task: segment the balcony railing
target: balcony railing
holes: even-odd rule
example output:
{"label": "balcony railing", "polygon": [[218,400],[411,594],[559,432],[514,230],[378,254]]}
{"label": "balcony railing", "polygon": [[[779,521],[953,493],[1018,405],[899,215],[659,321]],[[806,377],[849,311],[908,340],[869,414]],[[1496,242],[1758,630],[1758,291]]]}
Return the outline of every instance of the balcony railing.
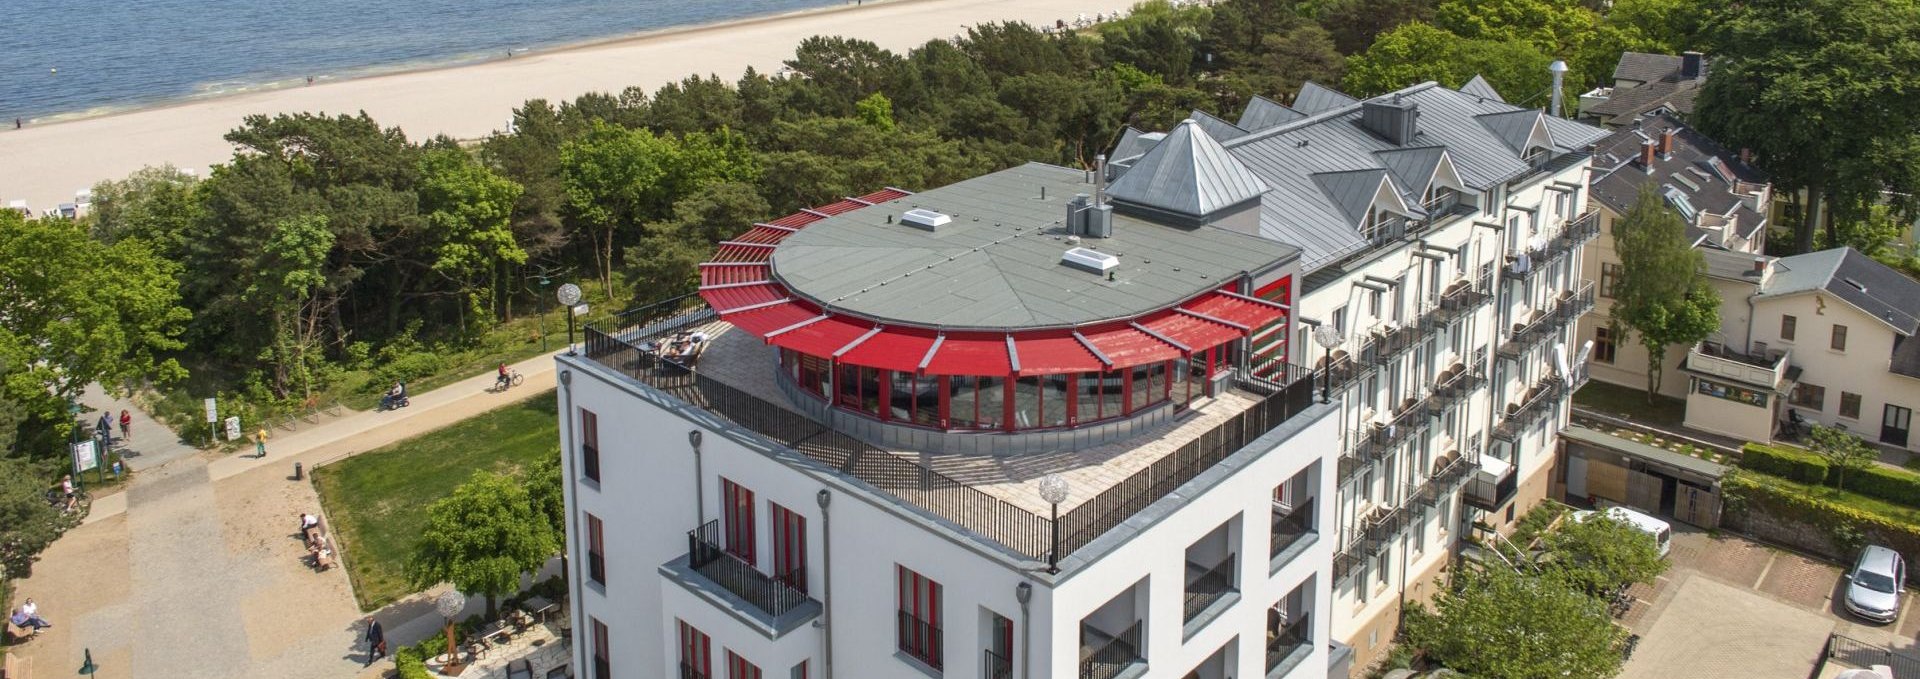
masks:
{"label": "balcony railing", "polygon": [[1716,342],[1701,342],[1690,350],[1686,365],[1689,370],[1718,376],[1751,384],[1771,386],[1779,385],[1786,378],[1792,351],[1772,350],[1759,355],[1737,352]]}
{"label": "balcony railing", "polygon": [[1258,402],[1131,476],[1060,516],[1059,544],[1053,544],[1050,519],[1011,504],[931,468],[867,444],[798,413],[702,373],[663,361],[640,348],[658,337],[717,319],[716,314],[691,295],[618,315],[610,322],[589,324],[584,331],[584,355],[604,367],[643,382],[679,400],[719,416],[883,492],[902,487],[911,492],[893,495],[900,500],[1028,557],[1045,559],[1051,551],[1067,556],[1175,490],[1231,454],[1315,405],[1316,373],[1291,365],[1265,381],[1237,376],[1235,385],[1264,395]]}
{"label": "balcony railing", "polygon": [[1271,675],[1282,669],[1281,664],[1291,659],[1298,661],[1294,657],[1298,651],[1309,648],[1312,644],[1311,635],[1310,616],[1302,615],[1296,620],[1277,631],[1269,630],[1266,646],[1266,670]]}
{"label": "balcony railing", "polygon": [[1534,384],[1518,402],[1509,404],[1506,414],[1496,426],[1493,432],[1494,438],[1511,442],[1546,415],[1552,412],[1557,402],[1571,392],[1564,378],[1556,375],[1549,375]]}
{"label": "balcony railing", "polygon": [[694,667],[690,664],[682,661],[679,665],[679,673],[680,679],[710,679],[710,675]]}
{"label": "balcony railing", "polygon": [[1143,660],[1139,652],[1140,636],[1140,623],[1136,622],[1118,635],[1111,635],[1089,625],[1082,624],[1083,646],[1081,652],[1080,679],[1112,679]]}
{"label": "balcony railing", "polygon": [[1478,468],[1475,455],[1471,454],[1456,458],[1430,476],[1408,490],[1405,501],[1396,506],[1379,510],[1372,517],[1366,517],[1334,559],[1335,581],[1342,580],[1369,557],[1379,554],[1382,549],[1424,519],[1426,513],[1414,510],[1415,506],[1427,508],[1435,507],[1464,485],[1472,471]]}
{"label": "balcony railing", "polygon": [[1588,282],[1575,291],[1570,291],[1554,301],[1551,307],[1538,311],[1532,320],[1513,329],[1497,350],[1500,355],[1507,358],[1517,358],[1544,339],[1565,328],[1594,307],[1594,283]]}
{"label": "balcony railing", "polygon": [[[688,560],[691,568],[719,586],[772,616],[778,617],[808,601],[808,596],[780,579],[767,575],[720,546],[721,530],[717,519],[688,532],[689,553]],[[785,577],[804,579],[804,569],[791,572]]]}
{"label": "balcony railing", "polygon": [[1010,658],[1001,655],[987,648],[983,653],[983,659],[982,663],[983,669],[982,675],[983,679],[1012,679],[1014,675],[1012,662]]}
{"label": "balcony railing", "polygon": [[898,642],[899,650],[937,670],[943,668],[943,642],[942,629],[934,624],[920,619],[907,611],[899,611],[897,616],[898,620]]}
{"label": "balcony railing", "polygon": [[1469,284],[1463,280],[1443,294],[1434,306],[1423,314],[1420,320],[1420,326],[1427,331],[1432,331],[1446,326],[1458,319],[1475,313],[1493,299],[1488,281],[1483,280],[1475,284]]}
{"label": "balcony railing", "polygon": [[1186,566],[1190,572],[1199,571],[1185,587],[1183,622],[1191,622],[1210,606],[1227,595],[1234,592],[1235,554],[1229,552],[1223,560],[1209,568],[1189,562]]}
{"label": "balcony railing", "polygon": [[1462,401],[1480,387],[1486,383],[1486,368],[1484,359],[1478,359],[1471,367],[1460,362],[1442,371],[1437,378],[1435,387],[1429,401],[1434,411],[1444,413],[1449,408]]}
{"label": "balcony railing", "polygon": [[1505,506],[1517,493],[1518,472],[1509,464],[1497,465],[1504,471],[1495,477],[1493,470],[1493,464],[1489,462],[1489,467],[1479,473],[1472,474],[1463,499],[1466,504],[1489,512],[1496,511]]}
{"label": "balcony railing", "polygon": [[1314,500],[1310,498],[1294,506],[1284,506],[1277,502],[1273,504],[1271,527],[1271,546],[1270,557],[1276,557],[1282,552],[1308,535],[1315,533],[1314,520]]}
{"label": "balcony railing", "polygon": [[1390,365],[1418,343],[1421,337],[1421,333],[1414,323],[1378,330],[1371,334],[1371,343],[1374,349],[1369,355],[1376,366]]}
{"label": "balcony railing", "polygon": [[1599,234],[1597,211],[1590,211],[1565,223],[1564,227],[1541,247],[1528,249],[1515,257],[1502,271],[1503,277],[1513,280],[1524,280],[1567,253],[1592,240]]}

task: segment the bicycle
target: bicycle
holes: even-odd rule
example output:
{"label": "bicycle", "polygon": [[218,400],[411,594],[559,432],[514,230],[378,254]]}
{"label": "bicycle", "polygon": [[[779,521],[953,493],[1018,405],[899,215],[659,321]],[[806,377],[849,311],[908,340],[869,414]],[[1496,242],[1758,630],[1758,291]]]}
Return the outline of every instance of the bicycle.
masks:
{"label": "bicycle", "polygon": [[517,370],[508,369],[508,372],[497,377],[494,387],[494,391],[504,391],[513,387],[520,386],[524,381],[524,376],[520,374]]}

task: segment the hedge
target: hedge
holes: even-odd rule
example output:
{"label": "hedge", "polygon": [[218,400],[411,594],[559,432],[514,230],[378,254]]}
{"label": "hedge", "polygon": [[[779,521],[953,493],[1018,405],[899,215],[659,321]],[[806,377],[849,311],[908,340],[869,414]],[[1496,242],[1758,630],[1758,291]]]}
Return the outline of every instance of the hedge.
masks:
{"label": "hedge", "polygon": [[[1834,547],[1844,551],[1856,546],[1843,544],[1843,534],[1850,533],[1857,539],[1890,547],[1910,559],[1920,556],[1920,526],[1902,519],[1810,495],[1805,489],[1746,474],[1730,474],[1723,481],[1723,488],[1729,497],[1728,512],[1763,513],[1777,520],[1799,523],[1819,529],[1835,542]],[[1835,556],[1844,561],[1853,555],[1842,553]]]}
{"label": "hedge", "polygon": [[1749,443],[1744,446],[1740,466],[1751,470],[1810,484],[1824,484],[1830,472],[1826,460],[1815,454],[1779,447]]}
{"label": "hedge", "polygon": [[1845,474],[1844,480],[1846,489],[1868,496],[1906,506],[1920,508],[1920,475],[1908,470],[1891,468],[1875,464],[1864,469],[1850,471]]}

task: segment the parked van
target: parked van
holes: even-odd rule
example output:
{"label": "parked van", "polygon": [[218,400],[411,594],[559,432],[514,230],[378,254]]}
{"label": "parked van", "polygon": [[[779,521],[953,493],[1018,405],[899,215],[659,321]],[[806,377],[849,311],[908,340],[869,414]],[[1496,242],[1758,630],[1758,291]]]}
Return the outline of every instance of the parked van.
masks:
{"label": "parked van", "polygon": [[[1604,510],[1607,517],[1635,528],[1650,535],[1655,539],[1659,555],[1664,558],[1670,553],[1671,528],[1669,523],[1652,516],[1626,507],[1615,506]],[[1584,521],[1598,512],[1592,511],[1578,511],[1573,514],[1572,519],[1576,521]]]}

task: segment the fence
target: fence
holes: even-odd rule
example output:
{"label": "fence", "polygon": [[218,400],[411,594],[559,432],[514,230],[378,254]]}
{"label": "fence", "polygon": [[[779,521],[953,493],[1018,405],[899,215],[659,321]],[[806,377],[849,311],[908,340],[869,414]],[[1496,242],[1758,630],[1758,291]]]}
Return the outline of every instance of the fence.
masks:
{"label": "fence", "polygon": [[1824,658],[1855,667],[1865,668],[1875,665],[1885,665],[1892,668],[1894,679],[1920,679],[1920,659],[1881,646],[1835,633],[1830,635]]}
{"label": "fence", "polygon": [[[1044,558],[1055,549],[1050,520],[1004,501],[911,460],[873,446],[784,407],[640,349],[652,339],[717,317],[709,307],[692,307],[683,297],[614,317],[619,329],[609,332],[591,324],[583,330],[586,357],[740,425],[823,464],[1030,558]],[[1259,381],[1243,380],[1238,385],[1266,395],[1253,406],[1112,487],[1060,516],[1059,555],[1068,555],[1297,414],[1314,405],[1313,375],[1290,365],[1279,377]]]}

